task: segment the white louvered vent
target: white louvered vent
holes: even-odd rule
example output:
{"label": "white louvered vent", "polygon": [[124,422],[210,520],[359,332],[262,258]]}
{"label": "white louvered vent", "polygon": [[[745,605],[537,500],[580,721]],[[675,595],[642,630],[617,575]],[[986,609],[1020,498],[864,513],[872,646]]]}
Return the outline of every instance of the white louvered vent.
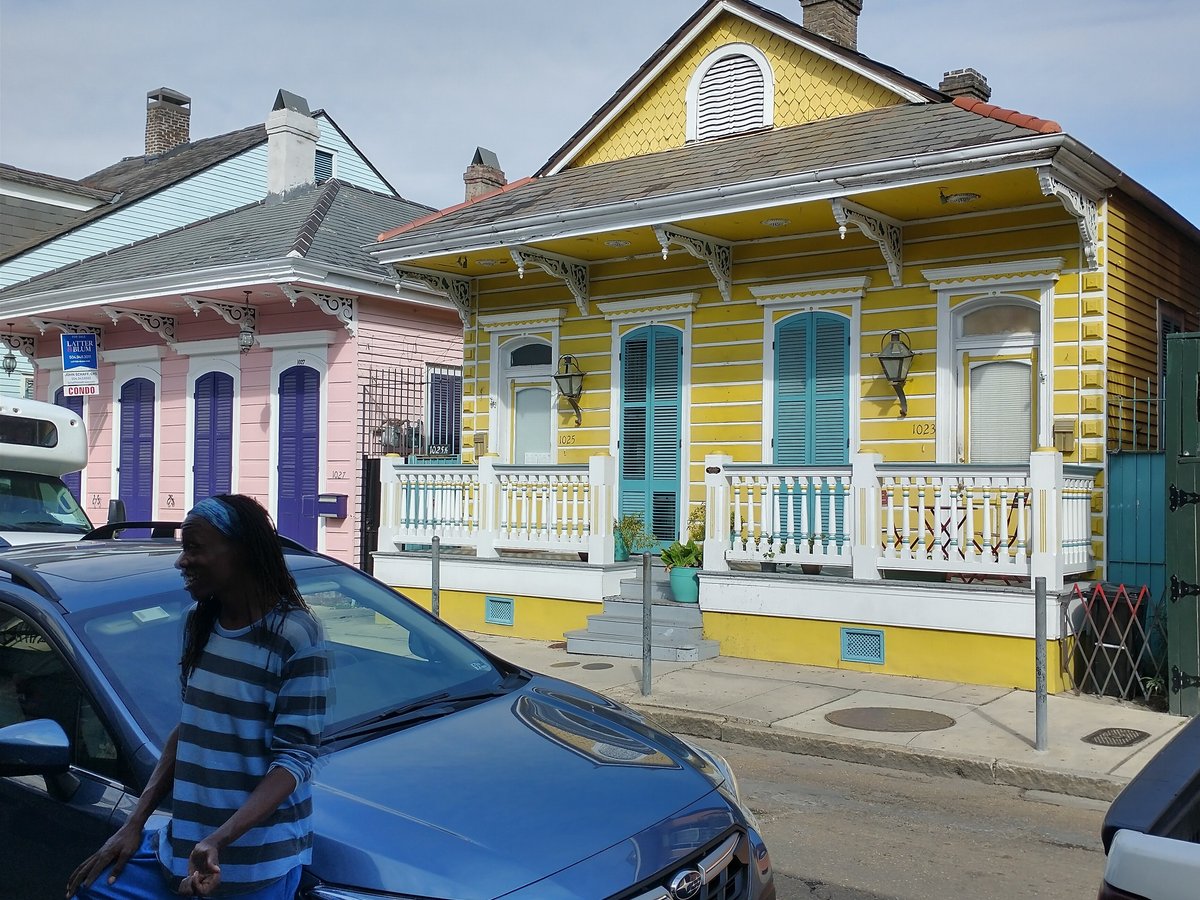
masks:
{"label": "white louvered vent", "polygon": [[697,140],[703,140],[759,128],[765,125],[764,106],[765,83],[762,71],[757,63],[748,56],[739,54],[727,56],[715,62],[704,75],[697,94]]}

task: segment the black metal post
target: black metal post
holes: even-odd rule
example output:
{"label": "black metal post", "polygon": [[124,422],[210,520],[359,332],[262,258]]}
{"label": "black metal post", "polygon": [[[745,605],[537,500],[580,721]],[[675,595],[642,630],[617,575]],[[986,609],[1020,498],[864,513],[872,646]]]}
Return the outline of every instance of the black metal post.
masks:
{"label": "black metal post", "polygon": [[436,535],[432,537],[432,567],[431,590],[431,608],[434,616],[440,618],[440,537]]}

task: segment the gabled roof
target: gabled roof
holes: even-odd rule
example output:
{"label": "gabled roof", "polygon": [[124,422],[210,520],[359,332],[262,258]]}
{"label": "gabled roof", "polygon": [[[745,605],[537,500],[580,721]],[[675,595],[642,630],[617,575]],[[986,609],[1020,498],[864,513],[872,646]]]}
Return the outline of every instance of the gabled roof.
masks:
{"label": "gabled roof", "polygon": [[399,219],[411,219],[427,211],[426,207],[332,179],[322,185],[299,189],[282,196],[273,197],[46,273],[0,291],[0,299],[46,293],[83,284],[94,285],[130,281],[138,278],[211,269],[251,262],[296,258],[353,271],[367,278],[380,279],[389,275],[363,248],[381,230]]}
{"label": "gabled roof", "polygon": [[605,104],[600,107],[549,159],[534,175],[540,176],[554,173],[567,166],[610,123],[653,82],[655,78],[689,46],[693,38],[724,12],[745,19],[827,58],[839,62],[912,102],[948,100],[945,94],[897,70],[841,45],[749,0],[708,0],[642,64]]}
{"label": "gabled roof", "polygon": [[102,202],[112,200],[114,192],[84,185],[77,181],[48,174],[20,168],[7,164],[0,163],[0,179],[33,187],[56,191]]}
{"label": "gabled roof", "polygon": [[605,216],[609,227],[627,227],[646,221],[662,221],[660,205],[670,201],[697,211],[704,202],[735,203],[751,192],[781,188],[792,201],[801,199],[806,190],[828,191],[832,181],[871,168],[884,172],[891,166],[912,176],[921,174],[917,161],[938,159],[938,155],[965,159],[971,152],[984,157],[1005,152],[1007,144],[1026,150],[1028,139],[1060,137],[944,102],[900,105],[790,127],[744,133],[654,153],[575,168],[519,183],[382,234],[378,250],[402,250],[419,247],[425,252],[438,252],[439,245],[469,238],[468,243],[482,246],[506,241],[547,239],[570,229],[567,222]]}

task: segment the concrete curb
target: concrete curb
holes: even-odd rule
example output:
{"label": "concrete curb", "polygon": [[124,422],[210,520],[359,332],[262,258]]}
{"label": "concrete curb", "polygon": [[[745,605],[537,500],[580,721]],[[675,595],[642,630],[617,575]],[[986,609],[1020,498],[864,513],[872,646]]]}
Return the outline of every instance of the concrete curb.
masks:
{"label": "concrete curb", "polygon": [[1051,769],[992,758],[953,754],[934,750],[920,750],[894,745],[799,732],[717,715],[625,701],[630,706],[667,730],[684,735],[706,738],[751,747],[932,775],[964,778],[984,783],[1050,792],[1103,801],[1112,801],[1130,780],[1115,776],[1103,776],[1069,770]]}

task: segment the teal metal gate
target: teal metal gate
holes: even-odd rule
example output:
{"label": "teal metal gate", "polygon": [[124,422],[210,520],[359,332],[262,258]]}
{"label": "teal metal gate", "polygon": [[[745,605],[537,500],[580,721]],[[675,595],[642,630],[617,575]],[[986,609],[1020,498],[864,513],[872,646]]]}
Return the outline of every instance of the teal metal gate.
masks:
{"label": "teal metal gate", "polygon": [[1107,523],[1108,545],[1107,581],[1134,588],[1147,586],[1152,605],[1163,599],[1166,583],[1166,564],[1165,541],[1166,515],[1165,454],[1161,452],[1110,454],[1108,461],[1109,499]]}

